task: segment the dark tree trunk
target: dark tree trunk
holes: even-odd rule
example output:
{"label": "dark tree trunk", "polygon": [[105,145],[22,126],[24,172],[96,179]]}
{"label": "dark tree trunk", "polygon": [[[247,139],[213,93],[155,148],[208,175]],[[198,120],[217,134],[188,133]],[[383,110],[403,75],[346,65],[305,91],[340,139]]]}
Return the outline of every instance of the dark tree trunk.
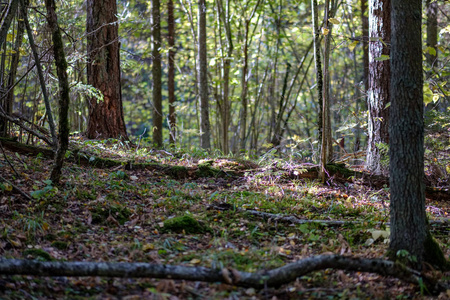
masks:
{"label": "dark tree trunk", "polygon": [[45,2],[47,13],[47,20],[52,34],[53,48],[54,55],[57,72],[59,88],[59,127],[58,146],[53,167],[50,178],[54,184],[58,184],[60,179],[62,166],[66,151],[68,149],[69,139],[69,128],[68,114],[70,98],[68,93],[70,92],[67,73],[67,64],[64,51],[64,46],[57,20],[56,9],[54,0],[46,0]]}
{"label": "dark tree trunk", "polygon": [[[1,104],[5,112],[11,115],[14,101],[14,88],[16,77],[20,56],[20,51],[24,34],[25,27],[24,22],[24,17],[23,10],[19,10],[19,15],[17,23],[17,31],[14,48],[14,52],[11,57],[11,61],[10,68],[8,76],[8,82],[6,90],[8,94]],[[0,119],[0,136],[8,136],[8,123],[6,119]]]}
{"label": "dark tree trunk", "polygon": [[8,31],[10,27],[12,21],[18,9],[19,4],[19,0],[12,0],[10,4],[9,3],[6,9],[8,10],[5,13],[5,17],[1,20],[0,35],[0,48],[1,48],[6,40]]}
{"label": "dark tree trunk", "polygon": [[168,58],[168,89],[169,111],[169,121],[170,135],[169,140],[172,145],[176,142],[176,137],[177,133],[176,128],[176,120],[175,103],[176,99],[175,94],[175,38],[175,28],[174,11],[174,7],[173,0],[168,0],[168,43],[169,47]]}
{"label": "dark tree trunk", "polygon": [[427,19],[426,30],[427,34],[427,38],[426,42],[427,46],[433,48],[435,55],[432,55],[429,51],[426,55],[427,62],[430,67],[434,65],[437,58],[437,54],[438,54],[437,50],[438,36],[437,17],[438,9],[438,2],[436,1],[427,0],[426,5]]}
{"label": "dark tree trunk", "polygon": [[120,74],[120,64],[117,15],[117,8],[115,0],[87,0],[87,51],[89,61],[87,65],[87,82],[91,85],[99,90],[103,95],[103,101],[97,99],[93,97],[89,99],[89,118],[87,132],[88,138],[115,138],[128,139],[123,114]]}
{"label": "dark tree trunk", "polygon": [[391,0],[369,0],[369,34],[370,38],[369,49],[369,82],[368,105],[369,112],[368,127],[368,132],[367,167],[373,174],[381,174],[383,170],[381,163],[381,153],[378,144],[382,143],[389,144],[389,139],[388,129],[389,123],[389,109],[386,107],[390,100],[390,84],[389,80],[390,76],[390,64],[389,60],[382,60],[389,55],[390,32],[391,30],[390,11],[390,4]]}
{"label": "dark tree trunk", "polygon": [[162,101],[161,58],[160,50],[161,44],[160,14],[160,0],[152,0],[152,32],[153,46],[152,53],[153,61],[152,72],[153,88],[152,92],[153,102],[153,142],[157,148],[161,148],[163,144],[163,133],[162,135],[163,128]]}
{"label": "dark tree trunk", "polygon": [[431,237],[427,225],[427,220],[425,211],[424,160],[423,90],[422,51],[421,21],[422,5],[421,0],[392,0],[391,81],[391,104],[390,109],[391,119],[389,131],[390,135],[390,213],[391,221],[390,252],[391,256],[398,256],[398,250],[405,250],[417,259],[416,267],[420,267],[423,261],[430,262],[435,265],[442,263],[442,253]]}
{"label": "dark tree trunk", "polygon": [[199,0],[198,3],[198,64],[199,68],[198,73],[198,77],[200,105],[200,137],[201,147],[204,149],[210,149],[211,145],[210,143],[211,133],[209,115],[208,83],[207,80],[207,50],[206,43],[207,39],[206,32],[206,0]]}

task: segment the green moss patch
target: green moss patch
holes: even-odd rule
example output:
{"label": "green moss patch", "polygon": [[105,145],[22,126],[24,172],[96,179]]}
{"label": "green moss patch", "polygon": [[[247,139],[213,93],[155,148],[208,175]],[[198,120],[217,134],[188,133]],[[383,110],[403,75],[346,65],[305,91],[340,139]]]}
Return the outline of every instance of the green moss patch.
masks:
{"label": "green moss patch", "polygon": [[173,232],[180,233],[184,231],[185,233],[192,234],[203,233],[207,231],[207,228],[199,223],[197,220],[190,216],[186,215],[184,216],[176,217],[165,221],[164,224],[163,232]]}
{"label": "green moss patch", "polygon": [[23,253],[23,255],[25,258],[29,258],[34,259],[45,261],[52,261],[53,259],[53,257],[47,252],[41,249],[26,249]]}

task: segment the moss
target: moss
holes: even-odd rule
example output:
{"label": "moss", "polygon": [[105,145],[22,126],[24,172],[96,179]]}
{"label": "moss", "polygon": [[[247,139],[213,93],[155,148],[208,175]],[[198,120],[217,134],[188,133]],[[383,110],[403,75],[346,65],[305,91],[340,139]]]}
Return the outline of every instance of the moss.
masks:
{"label": "moss", "polygon": [[219,173],[220,175],[221,171],[210,166],[209,162],[204,162],[206,163],[199,164],[196,173],[198,177],[216,177]]}
{"label": "moss", "polygon": [[355,175],[355,172],[346,168],[345,165],[346,164],[327,164],[326,167],[326,169],[332,174],[330,175],[339,174],[347,178]]}
{"label": "moss", "polygon": [[173,178],[176,179],[182,179],[187,178],[188,174],[188,170],[186,167],[182,166],[172,166],[167,170],[167,174]]}
{"label": "moss", "polygon": [[51,243],[51,246],[59,250],[66,250],[68,248],[68,244],[67,242],[59,241],[55,241]]}
{"label": "moss", "polygon": [[47,252],[41,249],[27,249],[23,252],[23,256],[27,259],[30,255],[31,257],[31,258],[44,261],[52,261],[53,259],[53,257]]}
{"label": "moss", "polygon": [[190,216],[186,215],[184,216],[177,217],[170,219],[166,220],[164,223],[163,232],[175,232],[179,233],[183,232],[192,234],[199,233],[203,233],[207,231],[206,227],[200,224],[197,220]]}
{"label": "moss", "polygon": [[446,259],[439,245],[436,240],[432,237],[431,233],[428,233],[427,237],[425,241],[424,248],[425,252],[424,257],[424,261],[428,262],[428,263],[437,268],[443,270],[448,270],[450,266],[448,261]]}

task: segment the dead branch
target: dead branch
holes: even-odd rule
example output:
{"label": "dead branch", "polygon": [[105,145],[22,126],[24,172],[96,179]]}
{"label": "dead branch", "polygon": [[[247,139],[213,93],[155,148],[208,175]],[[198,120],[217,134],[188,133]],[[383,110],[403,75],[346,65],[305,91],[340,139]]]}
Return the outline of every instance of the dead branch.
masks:
{"label": "dead branch", "polygon": [[337,255],[321,255],[294,262],[276,269],[254,273],[237,271],[233,269],[214,269],[203,267],[152,264],[147,263],[76,262],[45,262],[33,260],[6,259],[0,258],[0,274],[5,275],[65,276],[96,276],[129,278],[133,277],[169,279],[177,279],[208,282],[221,282],[244,287],[263,288],[267,286],[276,287],[289,283],[311,272],[330,268],[351,271],[376,273],[385,276],[396,277],[406,282],[418,285],[424,284],[430,292],[437,292],[444,291],[448,288],[446,284],[438,282],[436,280],[398,263],[380,259],[367,259],[341,256]]}
{"label": "dead branch", "polygon": [[[299,219],[298,217],[291,215],[273,214],[254,210],[244,209],[238,208],[237,210],[251,214],[266,219],[271,219],[275,221],[290,222],[294,224],[316,223],[320,224],[324,224],[332,226],[341,226],[347,224],[362,224],[365,220],[357,221],[350,221],[328,220],[319,220]],[[450,225],[450,218],[439,220],[429,220],[428,223],[431,224],[446,225]],[[385,222],[382,224],[390,225],[390,222]],[[381,224],[380,222],[375,224]],[[212,206],[213,208],[216,206]]]}
{"label": "dead branch", "polygon": [[17,125],[26,131],[32,134],[45,142],[49,145],[53,147],[54,143],[48,139],[48,137],[32,129],[26,125],[18,119],[11,116],[5,113],[5,111],[0,106],[0,116]]}
{"label": "dead branch", "polygon": [[11,182],[2,176],[0,174],[0,180],[9,184],[13,189],[13,191],[20,193],[24,198],[31,201],[32,200],[33,200],[31,196],[26,193],[16,186]]}

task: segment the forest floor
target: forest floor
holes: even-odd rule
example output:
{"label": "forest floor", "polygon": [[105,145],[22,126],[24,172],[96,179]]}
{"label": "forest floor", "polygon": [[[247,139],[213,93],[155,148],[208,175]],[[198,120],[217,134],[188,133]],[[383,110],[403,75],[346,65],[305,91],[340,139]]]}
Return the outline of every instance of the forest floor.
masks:
{"label": "forest floor", "polygon": [[[216,268],[226,267],[249,272],[271,269],[305,258],[326,253],[333,253],[368,258],[385,258],[389,231],[389,190],[387,186],[375,187],[355,177],[343,182],[332,175],[324,184],[301,176],[309,164],[289,158],[279,158],[272,152],[258,160],[252,161],[229,157],[213,158],[200,151],[193,153],[157,151],[146,148],[129,147],[120,141],[108,142],[91,141],[78,137],[71,137],[71,148],[82,148],[90,162],[99,157],[125,162],[132,160],[139,168],[129,164],[106,167],[78,164],[74,161],[65,162],[61,186],[55,186],[48,180],[53,160],[42,155],[22,155],[4,148],[0,154],[1,179],[0,202],[0,257],[10,258],[71,261],[148,262],[162,264],[211,267]],[[327,269],[308,274],[278,288],[257,289],[236,287],[225,284],[153,279],[85,277],[0,276],[0,299],[400,299],[427,298],[450,299],[450,290],[434,296],[423,296],[420,288],[397,279],[374,274]],[[428,219],[442,223],[431,223],[432,233],[441,246],[446,256],[450,257],[450,204],[448,199],[426,199]],[[437,186],[449,183],[445,159],[449,159],[447,145],[438,156],[435,152],[430,161],[441,162],[439,172],[427,169],[429,180]],[[193,234],[189,228],[179,229],[168,228],[167,219],[186,215],[193,217],[207,230]],[[320,220],[324,222],[295,224],[276,217],[275,213],[304,220]],[[444,281],[450,281],[450,272],[437,275]],[[31,200],[24,197],[18,190],[31,196]],[[172,166],[186,167],[167,171]],[[268,213],[262,217],[254,211]],[[347,223],[326,223],[334,220]]]}

